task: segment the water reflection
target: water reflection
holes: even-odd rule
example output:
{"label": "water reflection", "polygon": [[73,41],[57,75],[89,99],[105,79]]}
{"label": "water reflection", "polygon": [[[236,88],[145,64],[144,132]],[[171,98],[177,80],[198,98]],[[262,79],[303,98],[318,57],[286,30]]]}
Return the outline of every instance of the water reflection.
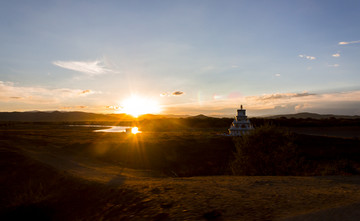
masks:
{"label": "water reflection", "polygon": [[72,126],[89,127],[95,127],[93,128],[100,127],[109,127],[104,129],[99,129],[92,131],[95,132],[118,132],[126,133],[130,134],[130,133],[134,134],[141,133],[141,131],[139,131],[137,127],[121,126],[116,126],[98,125],[69,125]]}
{"label": "water reflection", "polygon": [[141,133],[141,131],[139,131],[137,127],[133,127],[117,126],[111,126],[111,127],[106,129],[94,130],[94,132],[122,132],[130,134],[130,133],[134,134]]}
{"label": "water reflection", "polygon": [[127,130],[128,129],[132,127],[116,126],[111,126],[110,128],[95,130],[93,131],[96,132],[126,132]]}

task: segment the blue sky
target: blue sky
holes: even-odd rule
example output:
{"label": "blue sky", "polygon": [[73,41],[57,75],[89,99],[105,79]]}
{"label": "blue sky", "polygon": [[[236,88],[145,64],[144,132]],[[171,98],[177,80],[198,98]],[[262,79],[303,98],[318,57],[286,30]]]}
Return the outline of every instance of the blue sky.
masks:
{"label": "blue sky", "polygon": [[360,28],[360,1],[337,1],[324,0],[314,1],[301,0],[287,1],[229,1],[144,1],[0,1],[0,111],[59,110],[71,111],[76,110],[109,113],[122,111],[122,101],[134,94],[147,99],[157,100],[162,109],[162,113],[183,114],[233,115],[240,104],[244,104],[251,116],[286,113],[307,112],[360,115]]}

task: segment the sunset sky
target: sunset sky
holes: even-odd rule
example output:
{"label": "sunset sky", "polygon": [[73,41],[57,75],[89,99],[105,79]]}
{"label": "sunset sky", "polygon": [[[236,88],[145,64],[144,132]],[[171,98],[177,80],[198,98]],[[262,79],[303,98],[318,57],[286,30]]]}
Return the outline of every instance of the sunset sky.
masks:
{"label": "sunset sky", "polygon": [[160,109],[156,113],[193,115],[200,114],[226,116],[235,115],[237,109],[242,103],[250,116],[304,112],[331,114],[360,115],[360,0],[234,0],[164,0],[64,1],[18,1],[0,1],[0,111],[24,111],[41,110],[80,111],[106,113],[121,113],[127,108],[125,100],[133,96],[141,98],[139,107],[157,103]]}

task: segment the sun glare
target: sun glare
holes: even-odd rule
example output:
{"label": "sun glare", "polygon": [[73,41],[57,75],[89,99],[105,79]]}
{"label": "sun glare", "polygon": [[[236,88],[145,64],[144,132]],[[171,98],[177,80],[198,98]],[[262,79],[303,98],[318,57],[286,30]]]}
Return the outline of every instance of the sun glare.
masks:
{"label": "sun glare", "polygon": [[122,102],[122,108],[121,112],[137,117],[144,114],[155,114],[160,112],[160,107],[158,103],[154,100],[146,98],[144,98],[136,96],[132,96]]}
{"label": "sun glare", "polygon": [[131,133],[134,134],[135,134],[139,133],[138,127],[134,127],[132,128],[131,129]]}

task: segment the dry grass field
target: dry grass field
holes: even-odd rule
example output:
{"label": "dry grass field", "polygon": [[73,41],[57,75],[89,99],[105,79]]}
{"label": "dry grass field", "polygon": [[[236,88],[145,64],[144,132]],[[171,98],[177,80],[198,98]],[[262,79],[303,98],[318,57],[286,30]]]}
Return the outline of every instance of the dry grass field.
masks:
{"label": "dry grass field", "polygon": [[[344,176],[344,171],[336,171],[343,176],[231,176],[229,163],[232,159],[235,148],[232,138],[219,136],[213,131],[150,132],[134,135],[114,133],[94,133],[92,128],[82,127],[73,127],[57,124],[17,124],[0,130],[1,197],[0,206],[2,220],[22,219],[31,217],[40,220],[279,220],[283,219],[298,220],[305,217],[309,220],[320,217],[339,221],[339,217],[349,220],[356,217],[360,200],[360,177],[356,175]],[[339,140],[349,146],[354,145],[350,142]]]}

